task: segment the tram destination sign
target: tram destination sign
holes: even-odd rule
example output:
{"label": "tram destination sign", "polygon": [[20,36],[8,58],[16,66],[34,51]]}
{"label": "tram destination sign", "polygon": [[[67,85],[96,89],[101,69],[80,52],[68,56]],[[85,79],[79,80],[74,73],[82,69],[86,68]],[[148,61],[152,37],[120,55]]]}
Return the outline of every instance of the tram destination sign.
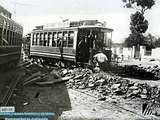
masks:
{"label": "tram destination sign", "polygon": [[44,29],[48,29],[57,28],[63,28],[70,27],[70,22],[66,21],[68,22],[64,22],[52,23],[48,23],[43,26]]}

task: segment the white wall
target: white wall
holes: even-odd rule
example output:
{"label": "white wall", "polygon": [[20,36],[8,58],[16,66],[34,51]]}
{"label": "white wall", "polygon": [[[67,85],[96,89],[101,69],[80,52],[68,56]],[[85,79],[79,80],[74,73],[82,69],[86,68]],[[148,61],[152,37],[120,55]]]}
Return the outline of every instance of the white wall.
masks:
{"label": "white wall", "polygon": [[159,48],[152,49],[152,57],[156,59],[160,59],[160,48],[158,47]]}
{"label": "white wall", "polygon": [[124,60],[131,59],[132,57],[132,55],[133,49],[131,48],[124,47],[123,50]]}
{"label": "white wall", "polygon": [[[121,54],[120,47],[112,48],[111,50],[113,51],[111,52],[118,55],[118,57],[122,57],[122,54],[124,59],[124,60],[133,59],[134,58],[134,54],[135,49],[134,45],[132,48],[123,47],[123,50]],[[156,59],[160,59],[160,47],[158,48],[152,49],[151,55],[145,55],[146,51],[146,47],[144,46],[140,46],[140,54],[142,59],[152,59],[152,58]]]}

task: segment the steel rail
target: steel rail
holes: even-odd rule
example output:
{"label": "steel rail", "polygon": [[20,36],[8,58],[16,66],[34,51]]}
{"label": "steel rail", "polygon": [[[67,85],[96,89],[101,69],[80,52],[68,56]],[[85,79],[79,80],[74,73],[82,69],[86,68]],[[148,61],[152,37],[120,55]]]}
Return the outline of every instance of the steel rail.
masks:
{"label": "steel rail", "polygon": [[17,68],[26,66],[30,64],[30,61],[26,61],[22,63],[17,65]]}
{"label": "steel rail", "polygon": [[18,82],[21,77],[20,73],[19,75],[18,73],[17,76],[16,74],[12,80],[12,82],[11,82],[9,87],[6,91],[4,97],[3,97],[1,102],[0,105],[1,106],[6,106],[8,102],[11,97],[12,94],[14,90],[17,85]]}

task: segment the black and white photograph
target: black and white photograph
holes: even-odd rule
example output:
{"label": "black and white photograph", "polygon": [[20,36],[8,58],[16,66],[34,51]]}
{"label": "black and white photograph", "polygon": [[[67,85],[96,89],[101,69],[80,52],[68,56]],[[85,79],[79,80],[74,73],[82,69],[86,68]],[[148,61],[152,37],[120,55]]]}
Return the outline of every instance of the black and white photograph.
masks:
{"label": "black and white photograph", "polygon": [[159,120],[160,118],[160,22],[160,0],[0,0],[0,120]]}

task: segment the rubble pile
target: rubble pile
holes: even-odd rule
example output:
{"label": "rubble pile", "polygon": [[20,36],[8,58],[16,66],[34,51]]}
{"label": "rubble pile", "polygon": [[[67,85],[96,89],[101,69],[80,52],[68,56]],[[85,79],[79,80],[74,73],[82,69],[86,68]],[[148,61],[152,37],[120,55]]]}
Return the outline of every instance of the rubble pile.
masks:
{"label": "rubble pile", "polygon": [[[148,100],[152,100],[159,97],[160,92],[160,88],[157,87],[159,86],[152,86],[145,83],[139,83],[131,81],[127,79],[125,79],[117,75],[105,72],[99,71],[98,69],[94,70],[93,71],[89,69],[79,68],[68,69],[64,68],[51,68],[48,70],[46,70],[50,68],[45,67],[40,67],[42,66],[35,67],[35,65],[31,65],[26,69],[27,73],[30,73],[30,76],[26,77],[26,79],[21,82],[20,85],[27,86],[25,85],[30,85],[34,84],[42,86],[45,85],[52,85],[59,82],[65,82],[68,88],[79,89],[86,89],[95,90],[103,97],[108,96],[121,95],[125,98],[134,98],[136,97]],[[158,72],[159,68],[155,66],[145,69],[144,67],[136,66],[124,66],[125,70],[128,74],[137,75],[137,76],[142,74],[142,72],[144,76],[147,76],[147,74],[152,74],[159,76]],[[155,100],[158,101],[158,99],[160,104],[160,102],[159,98]],[[136,72],[139,71],[138,73]]]}
{"label": "rubble pile", "polygon": [[160,79],[160,68],[156,65],[152,67],[151,66],[147,67],[144,67],[140,65],[139,66],[137,65],[127,65],[123,66],[123,69],[125,73],[126,74],[130,76],[143,78],[148,79],[154,79],[155,80]]}
{"label": "rubble pile", "polygon": [[95,90],[99,92],[101,96],[110,96],[119,95],[123,95],[124,98],[134,98],[136,97],[148,100],[152,100],[158,97],[160,92],[160,88],[157,87],[159,86],[151,86],[145,83],[139,83],[127,80],[128,79],[122,79],[124,78],[115,75],[111,75],[105,72],[103,72],[93,73],[91,70],[87,69],[78,68],[71,70],[66,70],[68,69],[61,70],[61,75],[66,76],[74,76],[66,82],[66,84],[68,88],[79,89],[86,89]]}

